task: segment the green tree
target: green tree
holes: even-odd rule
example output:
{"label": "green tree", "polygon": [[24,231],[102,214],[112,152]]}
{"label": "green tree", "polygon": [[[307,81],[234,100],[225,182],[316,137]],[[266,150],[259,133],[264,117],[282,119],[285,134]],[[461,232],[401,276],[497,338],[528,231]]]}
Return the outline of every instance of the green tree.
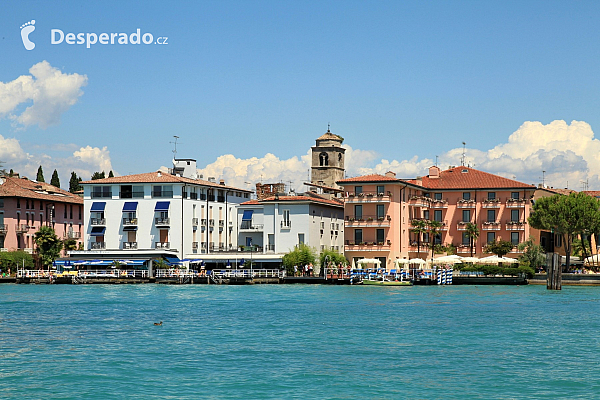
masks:
{"label": "green tree", "polygon": [[519,258],[521,264],[527,263],[530,267],[536,270],[545,265],[546,263],[546,259],[545,252],[541,245],[537,245],[532,235],[529,239],[519,244],[518,247],[519,251],[522,251],[523,253]]}
{"label": "green tree", "polygon": [[316,258],[316,252],[309,246],[305,244],[299,244],[294,247],[294,249],[285,254],[282,259],[282,264],[286,269],[289,275],[293,275],[294,271],[293,267],[296,266],[300,267],[309,264],[315,264]]}
{"label": "green tree", "polygon": [[104,179],[105,177],[105,173],[103,170],[100,174],[100,172],[94,172],[94,173],[91,178],[91,180]]}
{"label": "green tree", "polygon": [[465,227],[466,231],[466,235],[469,239],[470,247],[470,256],[473,257],[473,253],[475,241],[479,236],[480,234],[479,229],[477,225],[471,222],[468,222]]}
{"label": "green tree", "polygon": [[427,223],[429,231],[430,237],[431,253],[432,259],[434,258],[435,248],[435,241],[437,236],[441,233],[443,225],[442,222],[433,220]]}
{"label": "green tree", "polygon": [[80,184],[81,180],[74,171],[71,173],[71,177],[69,183],[69,192],[74,193],[75,193],[81,190],[82,188]]}
{"label": "green tree", "polygon": [[508,253],[513,249],[514,245],[510,241],[500,240],[495,241],[487,244],[485,250],[486,252],[495,254],[499,257],[502,257]]}
{"label": "green tree", "polygon": [[76,240],[74,239],[65,239],[63,242],[63,246],[66,251],[72,251],[77,250],[78,246],[78,244]]}
{"label": "green tree", "polygon": [[11,168],[9,172],[9,176],[12,177],[13,177],[15,173],[14,172],[12,168]]}
{"label": "green tree", "polygon": [[322,271],[324,266],[325,267],[330,263],[334,264],[337,266],[341,265],[346,266],[348,262],[345,256],[335,251],[326,249],[327,250],[323,250],[319,256],[319,265]]}
{"label": "green tree", "polygon": [[35,234],[34,240],[37,246],[37,251],[43,266],[50,267],[55,259],[58,258],[63,247],[63,242],[58,237],[53,228],[46,226],[41,226],[39,230]]}
{"label": "green tree", "polygon": [[414,220],[410,222],[412,226],[411,230],[417,237],[417,257],[419,257],[422,237],[424,233],[428,232],[427,223],[425,220]]}
{"label": "green tree", "polygon": [[34,269],[34,261],[32,256],[24,251],[20,250],[19,251],[5,252],[0,252],[0,268],[2,272],[7,273],[10,268],[11,274],[18,269],[25,267],[25,269]]}
{"label": "green tree", "polygon": [[44,176],[43,173],[43,169],[41,165],[40,165],[38,169],[37,174],[36,181],[39,182],[45,182]]}
{"label": "green tree", "polygon": [[108,176],[110,178],[114,177],[113,171],[111,170],[110,169]]}
{"label": "green tree", "polygon": [[50,184],[58,188],[60,188],[60,181],[57,170],[55,169],[52,175]]}

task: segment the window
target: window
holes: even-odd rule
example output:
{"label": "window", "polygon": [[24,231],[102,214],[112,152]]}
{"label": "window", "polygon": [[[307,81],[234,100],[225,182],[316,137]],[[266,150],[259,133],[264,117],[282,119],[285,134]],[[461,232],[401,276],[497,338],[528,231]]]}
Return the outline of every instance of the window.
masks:
{"label": "window", "polygon": [[470,238],[467,233],[468,232],[463,232],[462,235],[462,244],[466,246],[469,246],[470,244]]}
{"label": "window", "polygon": [[462,210],[462,222],[470,222],[471,220],[471,210]]}
{"label": "window", "polygon": [[442,222],[442,210],[434,210],[434,221]]}
{"label": "window", "polygon": [[434,193],[434,200],[442,200],[442,193]]}
{"label": "window", "polygon": [[43,210],[43,203],[44,202],[40,201],[40,208],[38,209]]}
{"label": "window", "polygon": [[517,200],[521,197],[519,197],[519,192],[511,192],[511,199]]}
{"label": "window", "polygon": [[520,213],[518,209],[516,210],[511,210],[511,222],[519,222],[519,213]]}
{"label": "window", "polygon": [[487,222],[491,223],[496,222],[496,210],[487,210]]}
{"label": "window", "polygon": [[562,236],[559,234],[554,234],[555,247],[561,247],[562,245]]}
{"label": "window", "polygon": [[496,193],[494,192],[488,192],[488,196],[487,199],[490,200],[495,200],[496,198]]}
{"label": "window", "polygon": [[73,207],[72,203],[69,207],[69,218],[72,219],[73,219]]}
{"label": "window", "polygon": [[0,208],[3,208],[4,206],[4,198],[0,198]]}
{"label": "window", "polygon": [[283,217],[282,226],[285,227],[289,227],[291,226],[290,215],[290,210],[288,209],[284,209],[282,212]]}
{"label": "window", "polygon": [[144,193],[143,186],[124,185],[120,187],[120,198],[142,198],[144,197]]}
{"label": "window", "polygon": [[80,219],[81,221],[82,215],[82,208],[83,207],[79,206],[78,219]]}
{"label": "window", "polygon": [[305,243],[304,234],[305,233],[299,233],[298,236],[298,242],[299,244],[303,244]]}
{"label": "window", "polygon": [[442,242],[442,235],[440,234],[436,234],[434,238],[434,244],[441,244]]}
{"label": "window", "polygon": [[385,208],[383,204],[378,204],[376,209],[377,211],[377,218],[384,218],[385,216]]}
{"label": "window", "polygon": [[20,203],[20,198],[17,198],[16,201],[16,206],[17,208],[21,208]]}
{"label": "window", "polygon": [[487,244],[495,242],[496,238],[495,236],[495,232],[487,232]]}
{"label": "window", "polygon": [[380,185],[378,186],[377,187],[377,194],[381,194],[385,193],[385,186],[381,185]]}
{"label": "window", "polygon": [[429,210],[424,210],[423,213],[423,217],[425,220],[429,220]]}
{"label": "window", "polygon": [[361,186],[355,186],[355,194],[358,194],[356,195],[363,193],[363,187]]}
{"label": "window", "polygon": [[328,166],[328,154],[324,152],[323,152],[319,154],[319,160],[320,166]]}
{"label": "window", "polygon": [[172,198],[173,196],[173,189],[172,185],[154,185],[156,186],[152,186],[152,197],[167,198]]}
{"label": "window", "polygon": [[64,211],[63,216],[65,220],[67,217],[67,204],[64,204]]}
{"label": "window", "polygon": [[462,197],[463,200],[470,200],[471,198],[471,193],[469,192],[463,192]]}
{"label": "window", "polygon": [[26,209],[29,209],[29,201],[30,200],[26,199]]}
{"label": "window", "polygon": [[356,205],[354,206],[354,210],[355,218],[358,219],[362,219],[363,217],[362,209],[362,205]]}
{"label": "window", "polygon": [[516,246],[517,245],[519,244],[519,232],[511,232],[511,243]]}
{"label": "window", "polygon": [[361,244],[363,241],[363,233],[362,229],[355,229],[354,234],[354,239],[356,244]]}
{"label": "window", "polygon": [[377,243],[383,243],[385,239],[385,234],[384,229],[377,229],[376,232],[376,239]]}
{"label": "window", "polygon": [[112,187],[110,186],[93,186],[92,191],[91,197],[94,198],[108,198],[112,197]]}

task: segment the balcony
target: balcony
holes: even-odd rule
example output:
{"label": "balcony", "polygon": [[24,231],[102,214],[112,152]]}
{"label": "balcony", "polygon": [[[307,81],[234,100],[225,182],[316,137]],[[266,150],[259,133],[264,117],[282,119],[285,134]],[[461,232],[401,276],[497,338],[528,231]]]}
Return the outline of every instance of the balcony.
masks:
{"label": "balcony", "polygon": [[457,201],[457,208],[474,208],[476,207],[476,203],[475,200],[466,200],[462,199]]}
{"label": "balcony", "polygon": [[387,193],[379,192],[381,193],[373,192],[365,192],[357,194],[351,192],[347,193],[345,200],[346,203],[389,203],[391,200],[391,193],[389,190]]}
{"label": "balcony", "polygon": [[484,208],[500,208],[501,203],[500,200],[501,199],[485,199],[484,201],[483,199],[482,206]]}
{"label": "balcony", "polygon": [[471,222],[469,221],[461,221],[457,223],[457,230],[460,231],[465,231],[466,229],[467,224]]}
{"label": "balcony", "polygon": [[8,229],[8,225],[6,224],[0,224],[0,234],[6,235],[5,234],[7,233]]}
{"label": "balcony", "polygon": [[219,228],[223,228],[225,224],[224,221],[225,220],[219,220]]}
{"label": "balcony", "polygon": [[90,223],[90,225],[95,226],[105,226],[106,224],[106,219],[104,218],[91,218]]}
{"label": "balcony", "polygon": [[192,248],[193,250],[197,250],[199,246],[198,247],[198,242],[192,242]]}
{"label": "balcony", "polygon": [[136,218],[123,218],[123,225],[126,226],[137,226],[138,222],[138,219]]}
{"label": "balcony", "polygon": [[170,242],[155,242],[155,249],[170,249]]}
{"label": "balcony", "polygon": [[209,221],[209,225],[210,227],[214,227],[215,225],[215,221],[214,219],[210,219]]}
{"label": "balcony", "polygon": [[23,234],[28,232],[29,230],[29,226],[24,224],[17,224],[16,226],[15,224],[16,233],[19,234]]}
{"label": "balcony", "polygon": [[375,227],[389,227],[390,225],[391,217],[388,215],[384,216],[370,215],[364,215],[359,218],[357,218],[350,216],[345,216],[345,226],[350,227],[372,226]]}
{"label": "balcony", "polygon": [[206,249],[207,247],[205,242],[201,242],[203,243],[200,243],[201,250],[202,252],[206,252]]}
{"label": "balcony", "polygon": [[31,254],[35,253],[34,252],[34,249],[32,248],[25,248],[23,249],[26,253]]}
{"label": "balcony", "polygon": [[491,230],[499,230],[501,229],[501,225],[500,222],[494,221],[485,221],[487,222],[483,222],[482,230],[490,231]]}
{"label": "balcony", "polygon": [[391,246],[391,241],[387,240],[382,242],[372,241],[359,241],[345,240],[345,251],[385,251],[390,250]]}
{"label": "balcony", "polygon": [[266,247],[266,251],[269,252],[275,252],[275,244],[267,244]]}
{"label": "balcony", "polygon": [[412,218],[410,221],[411,226],[416,226],[419,221],[423,221],[426,225],[429,221],[430,220],[423,218]]}
{"label": "balcony", "polygon": [[509,198],[506,202],[506,207],[509,208],[524,208],[527,202],[527,199],[517,199]]}
{"label": "balcony", "polygon": [[408,205],[414,207],[429,207],[431,200],[430,198],[423,196],[411,196],[408,201]]}
{"label": "balcony", "polygon": [[210,242],[209,245],[209,251],[214,251],[215,245],[213,242]]}
{"label": "balcony", "polygon": [[223,242],[219,242],[218,251],[225,251],[225,244]]}
{"label": "balcony", "polygon": [[170,218],[155,218],[155,225],[158,226],[169,226],[170,224]]}
{"label": "balcony", "polygon": [[127,250],[136,249],[138,248],[138,243],[136,242],[123,242],[123,250]]}
{"label": "balcony", "polygon": [[512,221],[510,220],[506,222],[506,230],[525,230],[525,228],[526,222],[522,221]]}
{"label": "balcony", "polygon": [[252,221],[242,221],[239,227],[240,231],[262,231],[265,225],[261,224],[253,224]]}
{"label": "balcony", "polygon": [[192,226],[198,226],[198,218],[192,218]]}
{"label": "balcony", "polygon": [[79,239],[81,238],[81,234],[80,232],[72,231],[68,231],[64,233],[64,237],[68,239]]}
{"label": "balcony", "polygon": [[201,218],[201,225],[205,227],[207,224],[207,219],[203,218],[202,220]]}
{"label": "balcony", "polygon": [[281,221],[281,229],[291,229],[291,221],[289,220],[285,220]]}
{"label": "balcony", "polygon": [[90,250],[101,250],[106,248],[106,242],[91,242],[90,245]]}
{"label": "balcony", "polygon": [[219,202],[223,202],[221,203],[225,202],[225,196],[217,196],[217,201]]}
{"label": "balcony", "polygon": [[431,202],[429,206],[430,208],[439,209],[447,208],[448,206],[448,201],[443,199],[433,199],[435,200],[431,200]]}

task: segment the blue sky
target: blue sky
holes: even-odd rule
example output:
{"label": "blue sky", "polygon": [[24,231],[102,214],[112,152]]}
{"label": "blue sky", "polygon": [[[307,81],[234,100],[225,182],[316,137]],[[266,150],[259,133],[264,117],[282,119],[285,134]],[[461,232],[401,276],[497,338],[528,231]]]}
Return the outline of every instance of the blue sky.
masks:
{"label": "blue sky", "polygon": [[[26,74],[35,64],[45,61],[62,73],[88,76],[75,104],[56,112],[61,121],[45,128],[35,123],[23,126],[14,120],[33,100],[22,101],[0,120],[0,136],[16,140],[28,159],[26,164],[0,149],[0,160],[25,172],[42,163],[48,169],[94,170],[93,156],[84,167],[72,153],[81,148],[108,149],[111,167],[119,174],[147,172],[170,164],[173,135],[180,136],[179,157],[195,157],[208,174],[256,180],[258,175],[243,169],[247,159],[256,158],[255,166],[265,162],[265,154],[272,153],[281,163],[272,163],[272,169],[297,168],[286,176],[260,165],[262,179],[284,180],[305,172],[305,156],[314,139],[326,131],[328,122],[355,152],[349,174],[379,172],[389,166],[405,178],[420,174],[439,156],[441,167],[460,162],[455,150],[467,142],[468,158],[479,168],[534,184],[545,169],[550,183],[562,187],[568,172],[571,188],[581,189],[580,181],[588,180],[591,189],[598,184],[598,161],[584,150],[599,145],[592,132],[599,126],[599,32],[600,2],[427,1],[359,2],[344,1],[132,2],[74,2],[4,1],[0,15],[1,82],[7,84]],[[138,27],[144,33],[168,37],[168,45],[85,45],[50,44],[50,29],[60,29],[64,32],[135,32]],[[532,137],[545,136],[548,140],[519,155],[510,152],[510,137],[522,127],[518,149],[528,146]],[[35,30],[29,35],[36,48],[28,52],[22,44],[19,26],[35,18]],[[585,122],[588,126],[578,126],[573,148],[561,144],[560,131],[573,128],[572,120]],[[522,128],[527,121],[540,122],[536,129]],[[226,162],[216,162],[219,155],[232,154]],[[0,87],[0,105],[7,97]],[[224,163],[232,164],[229,172],[222,170]],[[551,125],[553,121],[565,121],[565,126]],[[69,177],[61,171],[64,186]]]}

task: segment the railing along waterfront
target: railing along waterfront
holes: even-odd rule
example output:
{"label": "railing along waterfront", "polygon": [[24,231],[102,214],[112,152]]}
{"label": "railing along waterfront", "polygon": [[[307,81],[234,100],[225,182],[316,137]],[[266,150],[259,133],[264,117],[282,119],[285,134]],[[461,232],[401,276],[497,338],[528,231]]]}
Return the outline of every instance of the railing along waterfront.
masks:
{"label": "railing along waterfront", "polygon": [[285,270],[269,269],[232,269],[230,270],[212,270],[210,273],[216,277],[225,278],[283,278],[287,275]]}

